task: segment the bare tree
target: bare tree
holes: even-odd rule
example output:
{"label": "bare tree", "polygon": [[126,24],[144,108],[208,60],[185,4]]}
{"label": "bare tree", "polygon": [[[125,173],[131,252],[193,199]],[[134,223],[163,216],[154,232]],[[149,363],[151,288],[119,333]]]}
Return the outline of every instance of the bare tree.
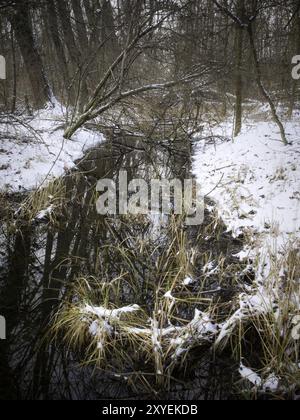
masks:
{"label": "bare tree", "polygon": [[128,35],[127,41],[122,51],[112,64],[111,64],[98,84],[91,98],[85,106],[83,113],[72,122],[65,132],[64,136],[68,139],[81,127],[86,123],[94,119],[125,99],[150,91],[167,89],[181,83],[187,83],[200,76],[198,72],[192,72],[184,76],[180,79],[159,83],[147,84],[133,88],[125,89],[126,76],[135,61],[143,52],[143,48],[142,41],[155,32],[170,16],[170,14],[163,16],[157,23],[152,24],[152,20],[153,16],[146,16],[142,17],[141,22]]}
{"label": "bare tree", "polygon": [[82,57],[81,51],[76,42],[70,18],[70,11],[66,2],[56,0],[56,5],[61,24],[61,26],[65,44],[67,48],[71,61],[74,67],[78,74],[77,81],[78,85],[77,92],[77,104],[80,112],[83,108],[84,104],[88,97],[87,75],[85,73],[83,55]]}
{"label": "bare tree", "polygon": [[88,38],[85,22],[83,15],[83,11],[81,7],[81,3],[80,0],[71,0],[72,7],[74,14],[76,30],[78,39],[80,44],[81,50],[82,55],[85,56],[88,54],[89,43]]}
{"label": "bare tree", "polygon": [[32,93],[36,107],[40,108],[44,106],[46,102],[51,101],[51,95],[49,86],[45,74],[42,61],[39,53],[36,47],[31,25],[30,12],[28,7],[24,7],[24,4],[17,3],[11,12],[9,17],[17,40],[19,45],[26,69],[32,88]]}
{"label": "bare tree", "polygon": [[47,26],[49,29],[48,37],[49,36],[53,43],[54,49],[58,64],[63,80],[63,84],[68,93],[69,89],[68,89],[70,82],[70,76],[65,52],[63,44],[60,35],[60,33],[57,12],[54,0],[48,0],[44,5],[43,10],[43,14],[45,22],[47,22]]}
{"label": "bare tree", "polygon": [[236,15],[233,11],[223,5],[222,6],[218,0],[213,0],[218,9],[223,13],[227,14],[233,21],[237,25],[242,29],[246,29],[248,34],[250,43],[250,47],[252,54],[255,68],[256,78],[256,82],[260,92],[262,96],[270,106],[272,116],[274,121],[277,125],[280,131],[282,141],[286,146],[288,143],[283,125],[278,116],[275,105],[271,97],[268,93],[264,86],[262,79],[262,74],[259,60],[255,43],[253,25],[258,16],[260,11],[259,2],[255,1],[256,0],[251,1],[251,10],[249,15],[240,17]]}

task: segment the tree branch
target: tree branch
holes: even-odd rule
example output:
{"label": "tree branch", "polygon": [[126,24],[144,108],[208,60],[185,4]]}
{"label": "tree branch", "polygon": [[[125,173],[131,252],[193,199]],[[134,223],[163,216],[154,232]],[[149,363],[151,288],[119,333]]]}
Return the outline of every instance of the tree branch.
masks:
{"label": "tree branch", "polygon": [[218,0],[213,0],[213,2],[223,14],[225,14],[231,18],[235,23],[241,27],[243,27],[247,26],[241,19],[228,9],[222,5],[220,4]]}
{"label": "tree branch", "polygon": [[99,116],[108,110],[121,101],[127,98],[143,93],[151,91],[168,89],[169,88],[181,84],[189,83],[196,79],[200,77],[203,73],[197,73],[185,77],[176,81],[172,81],[161,84],[153,84],[147,85],[121,93],[116,97],[112,99],[106,104],[94,112],[90,110],[82,114],[75,123],[68,128],[65,132],[64,137],[69,140],[77,130],[81,127],[87,122]]}

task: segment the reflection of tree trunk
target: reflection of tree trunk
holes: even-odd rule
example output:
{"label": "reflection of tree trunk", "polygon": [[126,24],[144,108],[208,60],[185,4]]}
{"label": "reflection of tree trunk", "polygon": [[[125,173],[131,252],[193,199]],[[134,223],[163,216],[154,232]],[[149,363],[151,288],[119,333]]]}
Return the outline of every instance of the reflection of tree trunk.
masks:
{"label": "reflection of tree trunk", "polygon": [[[52,232],[50,231],[47,236],[46,244],[44,270],[42,283],[44,294],[46,290],[48,290],[51,271],[51,259],[53,250],[54,242],[54,236]],[[45,306],[44,308],[43,306],[43,310],[44,312],[42,318],[44,319],[42,320],[47,319],[47,311],[45,311]]]}
{"label": "reflection of tree trunk", "polygon": [[3,292],[1,295],[1,314],[6,318],[6,330],[7,340],[3,341],[0,340],[0,398],[15,399],[18,397],[18,383],[10,366],[11,350],[11,342],[14,340],[13,333],[20,320],[20,304],[22,292],[26,286],[26,281],[28,274],[28,269],[30,261],[31,239],[31,230],[28,226],[19,228],[21,229],[16,235],[8,276],[3,287]]}
{"label": "reflection of tree trunk", "polygon": [[28,277],[28,269],[30,261],[31,239],[32,232],[30,227],[25,226],[20,228],[20,231],[16,234],[15,245],[12,257],[11,258],[11,264],[6,286],[5,301],[5,307],[6,311],[5,316],[7,320],[7,328],[9,333],[16,325],[18,320],[21,296],[25,284]]}
{"label": "reflection of tree trunk", "polygon": [[[42,395],[46,400],[49,393],[49,389],[51,377],[49,370],[49,348],[47,342],[44,340],[42,340],[39,346],[38,351],[36,356],[36,360],[33,372],[32,395],[34,399]],[[47,290],[49,286],[49,279],[51,268],[51,259],[53,248],[54,242],[54,238],[53,233],[49,231],[47,236],[43,279],[42,283],[43,285],[43,291]],[[41,310],[42,311],[41,318],[41,328],[39,332],[43,336],[49,324],[49,315],[47,311],[47,307],[44,305],[42,305]]]}
{"label": "reflection of tree trunk", "polygon": [[10,352],[9,347],[7,340],[0,340],[0,400],[14,400],[18,399],[18,393],[17,383],[15,379],[9,363],[9,356]]}
{"label": "reflection of tree trunk", "polygon": [[270,106],[272,117],[274,121],[277,125],[280,131],[282,141],[286,146],[288,143],[283,125],[278,116],[275,105],[269,94],[267,92],[263,84],[262,79],[262,75],[260,65],[256,48],[254,39],[253,30],[251,22],[248,26],[248,31],[250,43],[250,47],[253,55],[254,62],[256,74],[256,81],[259,89],[263,98],[267,101]]}
{"label": "reflection of tree trunk", "polygon": [[35,45],[34,38],[32,31],[30,16],[28,6],[17,3],[16,7],[14,9],[14,13],[10,18],[11,23],[17,40],[19,45],[26,69],[31,85],[34,102],[36,107],[39,108],[43,107],[47,101],[51,99],[50,89],[46,80],[43,67],[42,61]]}
{"label": "reflection of tree trunk", "polygon": [[[68,272],[70,266],[70,261],[66,259],[71,256],[71,245],[77,231],[77,223],[80,218],[81,202],[80,200],[84,191],[84,184],[80,181],[76,194],[78,201],[73,196],[74,192],[73,185],[74,180],[70,178],[66,180],[67,184],[67,192],[66,201],[72,204],[65,212],[64,217],[62,217],[60,229],[57,238],[55,255],[52,262],[51,257],[55,241],[52,233],[48,234],[46,246],[46,251],[43,281],[42,310],[40,323],[42,328],[39,333],[42,337],[49,332],[49,328],[51,324],[51,318],[59,304],[62,291],[66,283],[70,279]],[[32,392],[34,396],[43,396],[43,398],[48,398],[54,354],[54,350],[49,346],[48,342],[44,340],[40,344],[36,357],[36,362],[34,367],[33,388]],[[67,213],[71,210],[71,216]]]}
{"label": "reflection of tree trunk", "polygon": [[80,213],[80,219],[79,226],[77,230],[77,235],[75,243],[73,249],[72,254],[75,258],[76,263],[74,262],[70,276],[70,281],[73,281],[79,273],[80,269],[80,261],[87,260],[88,255],[87,254],[90,226],[89,222],[90,218],[90,205],[93,195],[93,193],[90,189],[87,193],[83,207]]}

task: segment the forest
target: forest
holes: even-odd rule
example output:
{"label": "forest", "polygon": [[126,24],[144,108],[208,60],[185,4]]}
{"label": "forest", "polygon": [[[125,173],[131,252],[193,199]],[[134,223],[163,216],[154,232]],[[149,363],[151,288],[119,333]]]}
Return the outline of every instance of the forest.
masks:
{"label": "forest", "polygon": [[99,400],[120,401],[176,400],[186,402],[208,400],[299,400],[300,391],[300,0],[0,0],[0,400]]}

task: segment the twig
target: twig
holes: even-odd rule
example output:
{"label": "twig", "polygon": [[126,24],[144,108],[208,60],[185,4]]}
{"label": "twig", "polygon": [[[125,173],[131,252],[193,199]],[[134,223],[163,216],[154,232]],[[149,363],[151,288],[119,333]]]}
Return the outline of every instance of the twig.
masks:
{"label": "twig", "polygon": [[221,178],[214,188],[208,193],[204,196],[205,198],[209,196],[212,192],[216,190],[222,181],[224,177],[224,173],[223,173]]}

